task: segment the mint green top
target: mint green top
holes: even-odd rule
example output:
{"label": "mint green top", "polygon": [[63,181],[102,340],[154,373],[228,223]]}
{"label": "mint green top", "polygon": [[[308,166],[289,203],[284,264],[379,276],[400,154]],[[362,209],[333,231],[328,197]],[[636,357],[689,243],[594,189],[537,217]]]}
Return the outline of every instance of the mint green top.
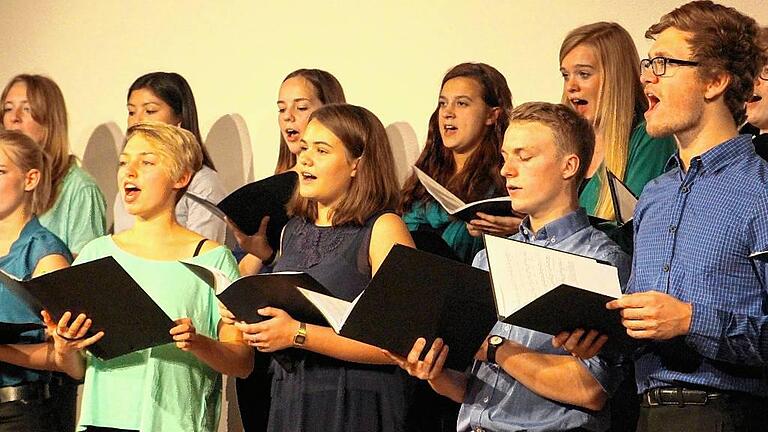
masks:
{"label": "mint green top", "polygon": [[[630,137],[628,159],[624,182],[635,195],[639,197],[646,183],[663,173],[668,159],[676,150],[676,145],[673,137],[661,138],[653,138],[647,134],[645,121],[641,121],[634,129]],[[601,182],[598,175],[593,175],[582,191],[579,198],[580,206],[585,208],[590,216],[595,214],[600,192]]]}
{"label": "mint green top", "polygon": [[52,208],[45,213],[38,216],[39,222],[63,241],[73,254],[78,254],[83,247],[90,241],[106,234],[106,205],[105,198],[92,177],[75,163],[73,163],[62,181],[57,199]]}
{"label": "mint green top", "polygon": [[[143,431],[184,432],[215,431],[217,427],[222,380],[221,375],[189,353],[182,351],[172,343],[131,353],[105,362],[88,354],[79,426],[79,431],[88,426],[98,426]],[[218,335],[217,327],[220,319],[214,290],[179,262],[151,260],[135,256],[119,248],[109,235],[92,241],[84,247],[74,265],[111,255],[138,283],[171,319],[190,317],[198,333],[216,339]],[[230,251],[223,246],[189,259],[195,263],[218,268],[234,281],[238,276],[237,264]],[[110,289],[108,284],[95,282],[94,289]]]}

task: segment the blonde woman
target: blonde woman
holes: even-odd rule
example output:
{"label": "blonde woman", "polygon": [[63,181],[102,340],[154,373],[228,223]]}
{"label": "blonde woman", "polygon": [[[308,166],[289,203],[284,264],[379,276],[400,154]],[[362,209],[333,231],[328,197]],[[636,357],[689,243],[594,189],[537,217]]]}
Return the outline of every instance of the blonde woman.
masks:
{"label": "blonde woman", "polygon": [[[88,243],[74,264],[112,255],[178,326],[170,330],[176,344],[168,344],[136,352],[107,361],[90,356],[80,364],[80,373],[84,373],[85,383],[79,424],[86,430],[114,430],[187,432],[216,430],[222,373],[242,377],[250,373],[253,362],[253,351],[242,342],[241,333],[231,325],[221,323],[213,290],[178,261],[183,259],[218,268],[232,278],[238,277],[237,264],[227,248],[180,225],[175,217],[175,205],[194,174],[202,165],[202,151],[193,134],[181,128],[157,122],[140,122],[128,128],[126,144],[119,160],[118,185],[127,211],[137,219],[133,227],[113,236],[105,236]],[[62,349],[57,348],[60,357],[80,356],[74,349],[84,347],[65,344]],[[62,334],[78,334],[78,322],[70,329],[65,319],[60,322],[57,331]],[[110,289],[106,282],[103,287],[93,289]]]}
{"label": "blonde woman", "polygon": [[615,218],[605,172],[609,170],[625,183],[638,197],[647,182],[663,173],[667,160],[676,151],[673,138],[652,138],[646,133],[643,112],[649,107],[640,80],[639,57],[632,38],[625,29],[616,23],[599,22],[576,28],[567,35],[560,48],[560,71],[564,79],[562,103],[571,107],[592,123],[596,136],[595,152],[587,173],[587,180],[580,195],[580,204],[591,215],[610,220]]}
{"label": "blonde woman", "polygon": [[[64,243],[41,225],[35,215],[45,211],[51,187],[49,173],[50,168],[41,149],[32,139],[18,131],[0,131],[0,269],[22,280],[68,266],[72,258]],[[40,370],[55,368],[47,362],[45,336],[42,330],[23,332],[17,338],[2,341],[11,345],[0,345],[0,390],[3,396],[0,405],[0,431],[31,432],[51,432],[58,431],[59,412],[55,409],[50,394],[51,374]],[[0,322],[17,323],[40,323],[39,311],[31,310],[22,300],[0,282]]]}

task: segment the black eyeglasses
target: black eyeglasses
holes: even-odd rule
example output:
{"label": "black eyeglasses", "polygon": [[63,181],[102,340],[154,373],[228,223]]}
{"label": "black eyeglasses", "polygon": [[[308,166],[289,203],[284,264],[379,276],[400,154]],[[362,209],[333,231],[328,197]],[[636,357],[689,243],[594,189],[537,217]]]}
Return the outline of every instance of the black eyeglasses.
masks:
{"label": "black eyeglasses", "polygon": [[649,59],[642,59],[640,63],[642,71],[650,68],[655,76],[664,76],[667,71],[667,65],[669,64],[683,66],[698,66],[699,62],[671,58],[659,56]]}

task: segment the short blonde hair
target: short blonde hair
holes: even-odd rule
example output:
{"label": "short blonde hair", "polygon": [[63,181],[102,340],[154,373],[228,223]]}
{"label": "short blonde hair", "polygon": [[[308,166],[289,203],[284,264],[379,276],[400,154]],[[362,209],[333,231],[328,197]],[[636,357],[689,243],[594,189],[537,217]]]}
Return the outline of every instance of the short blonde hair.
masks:
{"label": "short blonde hair", "polygon": [[23,133],[18,131],[4,130],[0,130],[0,151],[4,152],[14,165],[16,165],[22,172],[26,173],[33,169],[37,169],[40,173],[40,178],[37,185],[31,194],[30,208],[32,213],[36,215],[40,215],[49,209],[51,205],[49,198],[52,192],[50,159],[39,144]]}
{"label": "short blonde hair", "polygon": [[192,133],[182,128],[160,122],[150,121],[143,121],[135,124],[127,129],[125,143],[135,136],[140,136],[152,143],[167,166],[170,178],[177,182],[185,173],[194,174],[202,168],[203,157],[201,147]]}

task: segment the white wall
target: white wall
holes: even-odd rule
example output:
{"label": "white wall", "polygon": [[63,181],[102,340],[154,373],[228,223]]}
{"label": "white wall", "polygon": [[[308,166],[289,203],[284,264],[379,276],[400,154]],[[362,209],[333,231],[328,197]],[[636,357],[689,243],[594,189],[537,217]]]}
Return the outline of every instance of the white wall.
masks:
{"label": "white wall", "polygon": [[[0,85],[19,72],[46,73],[60,84],[68,103],[73,151],[80,156],[91,133],[100,123],[112,121],[124,126],[126,89],[137,76],[153,70],[177,71],[187,78],[196,94],[203,136],[219,116],[233,112],[242,114],[248,125],[253,146],[256,179],[272,173],[277,153],[276,97],[280,81],[289,72],[300,67],[315,67],[328,70],[339,78],[350,102],[368,107],[385,123],[408,121],[423,143],[427,120],[435,105],[442,76],[452,65],[465,61],[483,61],[495,66],[507,77],[516,104],[531,100],[558,101],[561,87],[557,54],[562,37],[575,26],[601,20],[619,21],[634,37],[642,54],[648,49],[643,32],[664,13],[683,3],[677,0],[648,0],[644,2],[597,0],[468,0],[359,2],[348,0],[322,1],[258,1],[226,2],[137,0],[132,2],[71,0],[63,1],[3,0],[0,4],[0,54]],[[754,16],[760,23],[768,23],[768,8],[763,0],[728,0],[723,2]]]}

